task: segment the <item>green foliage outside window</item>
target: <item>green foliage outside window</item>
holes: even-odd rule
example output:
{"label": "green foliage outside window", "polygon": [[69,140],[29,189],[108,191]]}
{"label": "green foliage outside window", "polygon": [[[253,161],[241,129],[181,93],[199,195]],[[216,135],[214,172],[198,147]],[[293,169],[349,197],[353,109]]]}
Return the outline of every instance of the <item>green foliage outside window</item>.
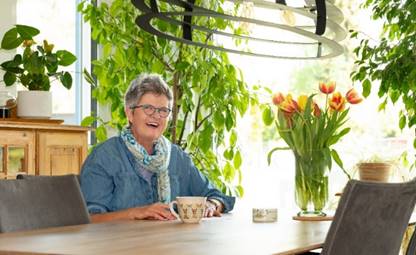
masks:
{"label": "green foliage outside window", "polygon": [[[404,103],[404,108],[400,113],[399,127],[403,129],[406,125],[411,128],[416,126],[416,27],[415,23],[416,17],[416,2],[413,0],[397,1],[383,0],[367,0],[363,6],[369,8],[373,11],[372,19],[383,21],[383,33],[379,42],[374,43],[371,39],[365,39],[361,40],[360,44],[354,51],[357,57],[357,70],[352,72],[351,76],[353,80],[362,82],[363,94],[366,98],[371,92],[374,81],[381,81],[378,91],[378,96],[384,100],[379,107],[380,111],[385,108],[389,99],[393,104],[400,100]],[[351,36],[355,38],[359,36],[358,32],[352,31]],[[416,149],[416,138],[413,145]]]}

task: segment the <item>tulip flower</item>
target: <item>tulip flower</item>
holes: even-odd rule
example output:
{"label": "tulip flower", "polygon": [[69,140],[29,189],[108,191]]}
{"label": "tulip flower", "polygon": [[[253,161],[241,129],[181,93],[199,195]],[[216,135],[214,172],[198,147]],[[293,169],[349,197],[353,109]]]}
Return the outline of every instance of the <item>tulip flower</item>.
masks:
{"label": "tulip flower", "polygon": [[339,112],[344,110],[345,106],[346,100],[341,94],[340,92],[335,92],[332,96],[329,102],[329,105],[332,110],[337,111]]}
{"label": "tulip flower", "polygon": [[300,111],[304,111],[306,107],[306,105],[308,101],[308,96],[304,95],[302,95],[298,97],[297,103],[300,110]]}
{"label": "tulip flower", "polygon": [[322,82],[320,83],[319,84],[319,88],[321,92],[325,94],[329,94],[333,93],[336,87],[336,86],[335,82],[331,82],[328,84],[326,84]]}
{"label": "tulip flower", "polygon": [[319,117],[321,114],[321,110],[318,105],[314,102],[313,103],[313,112],[314,116]]}
{"label": "tulip flower", "polygon": [[292,98],[291,94],[288,94],[285,98],[283,102],[280,105],[280,109],[284,112],[289,115],[293,114],[293,113],[298,111],[299,109],[297,102],[294,100]]}
{"label": "tulip flower", "polygon": [[351,104],[356,104],[360,103],[363,99],[362,99],[354,88],[350,89],[346,94],[346,97],[347,101]]}
{"label": "tulip flower", "polygon": [[[300,111],[304,111],[306,107],[309,97],[305,95],[300,95],[302,96],[299,96],[297,101],[298,107]],[[314,116],[319,117],[321,113],[321,109],[319,107],[316,103],[317,102],[312,101],[312,109]]]}
{"label": "tulip flower", "polygon": [[272,101],[274,105],[279,105],[283,102],[285,98],[283,94],[284,93],[278,92],[274,94],[272,98]]}

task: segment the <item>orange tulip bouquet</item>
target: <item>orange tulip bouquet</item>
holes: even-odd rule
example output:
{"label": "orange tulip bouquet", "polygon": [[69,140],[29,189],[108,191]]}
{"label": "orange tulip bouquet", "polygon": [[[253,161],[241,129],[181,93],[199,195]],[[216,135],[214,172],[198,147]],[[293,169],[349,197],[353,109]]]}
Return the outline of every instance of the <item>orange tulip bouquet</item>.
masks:
{"label": "orange tulip bouquet", "polygon": [[270,165],[271,156],[276,150],[289,149],[293,151],[295,158],[296,165],[295,182],[295,197],[296,203],[300,208],[299,216],[314,215],[325,215],[322,211],[328,200],[328,172],[332,166],[333,159],[349,177],[348,173],[344,170],[342,162],[336,150],[332,149],[331,146],[338,142],[341,138],[349,132],[350,128],[344,126],[350,109],[346,109],[346,104],[358,104],[363,100],[354,89],[350,89],[344,97],[341,93],[335,91],[336,86],[334,82],[328,84],[322,83],[319,84],[319,90],[326,95],[326,101],[324,109],[320,108],[314,99],[318,94],[313,94],[309,96],[303,95],[299,96],[297,100],[294,100],[291,94],[285,96],[281,93],[276,93],[273,97],[273,102],[277,107],[277,116],[275,123],[278,131],[282,139],[287,143],[288,147],[276,147],[269,152],[268,159]]}

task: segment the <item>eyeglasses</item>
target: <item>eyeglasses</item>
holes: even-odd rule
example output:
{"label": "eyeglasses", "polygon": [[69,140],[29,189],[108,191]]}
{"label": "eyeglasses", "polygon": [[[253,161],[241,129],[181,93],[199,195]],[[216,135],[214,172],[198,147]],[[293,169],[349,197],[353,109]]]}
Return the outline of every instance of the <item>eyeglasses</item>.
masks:
{"label": "eyeglasses", "polygon": [[158,113],[160,117],[164,118],[168,117],[171,111],[172,110],[166,107],[161,107],[159,108],[149,104],[145,104],[143,105],[139,105],[131,106],[130,109],[142,108],[145,114],[149,116],[151,116],[156,112]]}

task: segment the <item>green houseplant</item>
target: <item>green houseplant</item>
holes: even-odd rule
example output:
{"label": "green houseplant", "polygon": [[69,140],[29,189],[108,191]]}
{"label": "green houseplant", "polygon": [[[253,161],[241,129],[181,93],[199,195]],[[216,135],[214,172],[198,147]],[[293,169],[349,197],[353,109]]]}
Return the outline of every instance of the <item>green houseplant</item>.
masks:
{"label": "green houseplant", "polygon": [[[354,81],[360,81],[363,88],[363,94],[366,98],[370,93],[376,81],[380,82],[378,89],[378,95],[383,101],[379,107],[380,110],[384,109],[389,101],[395,103],[402,100],[404,106],[400,113],[399,127],[403,129],[406,125],[410,128],[414,128],[416,124],[416,52],[415,48],[416,34],[416,28],[415,24],[416,16],[416,4],[414,0],[395,1],[385,0],[366,0],[362,6],[372,10],[372,18],[383,22],[382,34],[379,41],[377,41],[367,38],[361,38],[360,45],[355,48],[354,52],[357,58],[356,63],[357,67],[355,71],[350,74]],[[362,34],[353,30],[350,37],[359,38]],[[416,147],[416,137],[412,146]]]}
{"label": "green houseplant", "polygon": [[[23,47],[23,53],[17,52],[11,60],[8,60],[0,64],[1,69],[5,72],[3,77],[3,81],[7,87],[19,83],[25,87],[30,91],[38,91],[33,93],[19,92],[18,99],[18,115],[25,117],[48,117],[37,111],[36,106],[41,102],[46,102],[51,105],[50,94],[49,92],[52,79],[58,79],[65,88],[70,89],[72,85],[72,77],[70,73],[66,71],[58,71],[59,66],[68,66],[76,61],[76,57],[68,51],[64,50],[53,51],[54,45],[48,43],[45,39],[40,46],[34,41],[34,36],[38,35],[40,31],[36,28],[24,25],[16,25],[6,32],[3,37],[1,43],[1,49],[6,50],[13,50],[19,47]],[[50,116],[51,106],[44,105],[40,107],[50,111],[44,114]],[[35,97],[37,103],[31,103],[31,94]],[[39,96],[45,95],[45,100],[40,99]],[[29,106],[29,112],[26,111],[26,106]]]}
{"label": "green houseplant", "polygon": [[[130,81],[142,72],[154,72],[162,74],[172,89],[174,95],[172,117],[170,125],[165,135],[174,143],[189,153],[197,167],[223,192],[239,196],[243,195],[241,168],[242,158],[238,144],[236,128],[238,117],[244,114],[250,104],[258,104],[257,96],[250,94],[240,71],[231,64],[226,53],[189,46],[158,38],[140,29],[134,21],[140,13],[130,1],[115,0],[108,4],[102,1],[97,7],[84,1],[78,7],[84,18],[91,25],[93,38],[103,48],[100,58],[94,61],[93,74],[97,77],[98,85],[94,85],[93,95],[101,105],[110,105],[111,119],[107,121],[91,116],[84,119],[83,124],[90,125],[97,119],[96,135],[99,142],[107,138],[106,127],[120,129],[127,123],[123,107],[122,97]],[[227,27],[233,29],[227,21],[202,19],[194,20],[197,26],[203,24],[211,29]],[[154,20],[155,26],[161,30],[173,33],[180,33],[177,26],[167,26],[163,20]],[[222,1],[196,1],[195,4],[214,9],[221,9]],[[160,1],[160,11],[173,11],[171,6]],[[204,34],[195,34],[195,40],[213,40]],[[95,84],[90,76],[90,83]]]}

